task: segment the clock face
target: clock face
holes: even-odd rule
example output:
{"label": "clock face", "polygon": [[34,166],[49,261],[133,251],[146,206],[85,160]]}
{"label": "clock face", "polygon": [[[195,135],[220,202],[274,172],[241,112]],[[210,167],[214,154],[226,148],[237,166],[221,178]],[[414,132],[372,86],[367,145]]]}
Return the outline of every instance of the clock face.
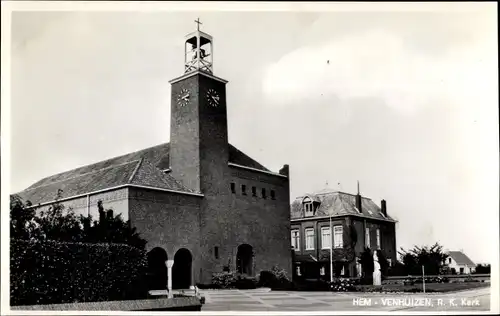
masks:
{"label": "clock face", "polygon": [[216,107],[219,105],[220,101],[220,97],[218,93],[213,89],[209,89],[206,94],[206,97],[208,101],[209,105],[213,106],[211,107]]}
{"label": "clock face", "polygon": [[184,106],[188,104],[190,99],[190,94],[189,90],[186,89],[182,89],[178,95],[177,97],[177,101],[180,106]]}

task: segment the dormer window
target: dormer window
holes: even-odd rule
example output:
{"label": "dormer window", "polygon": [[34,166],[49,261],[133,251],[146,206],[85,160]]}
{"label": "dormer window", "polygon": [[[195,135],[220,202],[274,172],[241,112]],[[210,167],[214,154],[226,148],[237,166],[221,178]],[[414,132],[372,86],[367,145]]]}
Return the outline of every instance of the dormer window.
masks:
{"label": "dormer window", "polygon": [[303,201],[304,212],[304,216],[307,217],[314,216],[314,206],[312,200],[308,197],[306,197]]}

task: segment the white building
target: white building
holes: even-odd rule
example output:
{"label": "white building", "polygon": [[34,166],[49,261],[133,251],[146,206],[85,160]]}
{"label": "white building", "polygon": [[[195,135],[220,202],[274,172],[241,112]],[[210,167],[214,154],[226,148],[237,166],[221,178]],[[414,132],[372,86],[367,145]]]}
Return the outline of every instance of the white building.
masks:
{"label": "white building", "polygon": [[474,272],[475,270],[476,264],[473,263],[471,259],[466,256],[462,251],[449,251],[448,253],[449,257],[446,260],[446,265],[447,265],[449,269],[453,269],[455,270],[457,274],[469,274]]}

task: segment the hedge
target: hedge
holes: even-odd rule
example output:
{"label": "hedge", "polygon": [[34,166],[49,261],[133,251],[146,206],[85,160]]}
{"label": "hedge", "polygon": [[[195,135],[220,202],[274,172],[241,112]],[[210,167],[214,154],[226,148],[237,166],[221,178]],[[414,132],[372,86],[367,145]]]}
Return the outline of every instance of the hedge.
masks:
{"label": "hedge", "polygon": [[138,299],[147,297],[147,286],[146,282],[147,264],[145,252],[127,245],[117,244],[97,244],[75,243],[48,241],[41,242],[37,241],[11,240],[10,257],[10,288],[11,305],[49,304],[83,302],[118,300]]}

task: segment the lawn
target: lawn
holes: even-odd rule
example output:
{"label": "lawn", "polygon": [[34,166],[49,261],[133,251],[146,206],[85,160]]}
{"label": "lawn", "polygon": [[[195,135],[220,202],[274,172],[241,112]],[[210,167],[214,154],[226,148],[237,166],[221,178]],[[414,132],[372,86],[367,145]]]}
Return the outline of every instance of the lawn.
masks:
{"label": "lawn", "polygon": [[[490,287],[490,283],[480,282],[461,282],[459,283],[431,283],[425,284],[426,292],[447,292],[486,287]],[[386,284],[381,286],[363,285],[356,286],[356,290],[362,292],[422,292],[422,284],[409,285],[397,284]]]}

